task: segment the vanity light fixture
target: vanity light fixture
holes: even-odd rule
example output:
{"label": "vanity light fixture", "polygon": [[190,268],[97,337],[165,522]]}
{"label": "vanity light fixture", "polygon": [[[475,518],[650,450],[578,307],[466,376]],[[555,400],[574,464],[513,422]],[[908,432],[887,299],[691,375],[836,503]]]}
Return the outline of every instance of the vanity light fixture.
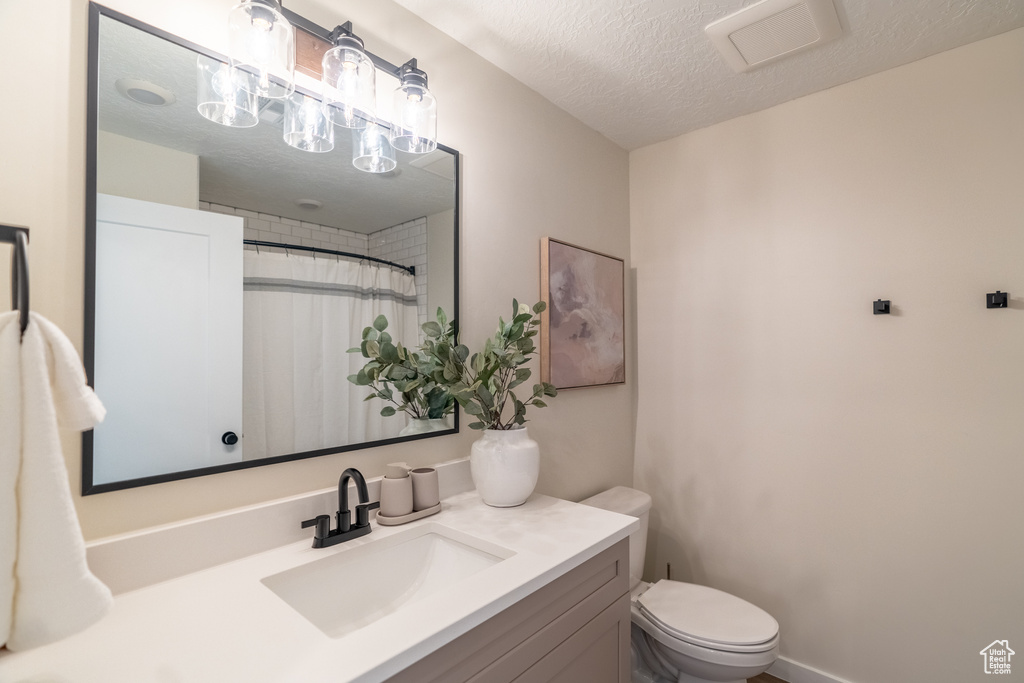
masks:
{"label": "vanity light fixture", "polygon": [[259,98],[244,86],[246,81],[251,81],[254,77],[247,72],[232,69],[226,64],[216,59],[200,54],[197,59],[197,110],[204,117],[213,122],[230,127],[246,128],[256,126],[259,120],[258,113]]}
{"label": "vanity light fixture", "polygon": [[283,99],[291,95],[295,87],[295,39],[293,27],[283,14],[281,3],[276,0],[244,0],[230,11],[228,20],[229,28],[229,51],[231,68],[252,74],[255,78],[239,80],[240,85],[257,96],[272,99]]}
{"label": "vanity light fixture", "polygon": [[396,149],[415,154],[425,154],[433,151],[437,148],[436,133],[436,100],[427,87],[427,74],[418,68],[416,59],[411,59],[399,68],[400,85],[394,92],[393,122],[389,134],[389,140]]}
{"label": "vanity light fixture", "polygon": [[[427,76],[414,58],[399,67],[364,50],[364,41],[353,33],[351,21],[340,25],[330,32],[282,6],[279,0],[244,0],[233,8],[229,16],[230,68],[215,59],[200,56],[198,64],[199,111],[203,116],[222,125],[245,127],[256,125],[267,99],[285,100],[283,140],[295,148],[312,152],[328,152],[334,148],[334,125],[353,130],[353,165],[362,171],[379,174],[391,172],[397,167],[395,149],[414,154],[426,154],[436,149],[436,100],[427,87]],[[377,120],[375,87],[378,69],[397,78],[400,83],[394,94],[393,124]],[[322,86],[321,99],[294,90],[296,59],[302,62],[301,70],[313,74],[319,65]],[[320,65],[308,62],[308,57],[322,51],[327,43]],[[310,41],[322,45],[309,50]],[[298,44],[295,29],[302,31]]]}
{"label": "vanity light fixture", "polygon": [[368,123],[374,121],[376,108],[375,91],[376,70],[372,61],[365,51],[363,41],[352,33],[351,21],[335,28],[329,37],[333,47],[325,52],[322,61],[323,106],[332,122],[338,126],[354,129],[365,129]]}
{"label": "vanity light fixture", "polygon": [[283,138],[288,145],[304,151],[322,153],[331,151],[334,147],[334,127],[324,111],[318,99],[295,92],[285,103],[285,112],[283,124]]}
{"label": "vanity light fixture", "polygon": [[395,169],[397,162],[394,148],[390,143],[386,129],[377,123],[369,123],[363,130],[352,130],[353,142],[353,164],[357,169],[371,173],[386,173]]}

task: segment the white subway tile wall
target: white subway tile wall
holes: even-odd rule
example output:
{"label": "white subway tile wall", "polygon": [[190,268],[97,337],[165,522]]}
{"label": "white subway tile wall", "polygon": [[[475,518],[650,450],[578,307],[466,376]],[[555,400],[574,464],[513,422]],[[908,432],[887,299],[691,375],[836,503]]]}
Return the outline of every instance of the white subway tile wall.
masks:
{"label": "white subway tile wall", "polygon": [[[314,247],[354,253],[383,259],[406,266],[415,266],[416,272],[415,278],[419,321],[421,325],[429,319],[426,308],[427,240],[427,224],[425,216],[369,234],[356,233],[317,224],[201,201],[197,207],[201,210],[244,217],[244,239]],[[269,247],[260,247],[281,252],[285,249]],[[256,249],[252,245],[246,249]]]}
{"label": "white subway tile wall", "polygon": [[368,247],[368,255],[384,259],[407,266],[415,266],[415,278],[418,307],[418,317],[421,325],[434,317],[427,310],[426,300],[427,280],[427,221],[425,216],[369,234]]}

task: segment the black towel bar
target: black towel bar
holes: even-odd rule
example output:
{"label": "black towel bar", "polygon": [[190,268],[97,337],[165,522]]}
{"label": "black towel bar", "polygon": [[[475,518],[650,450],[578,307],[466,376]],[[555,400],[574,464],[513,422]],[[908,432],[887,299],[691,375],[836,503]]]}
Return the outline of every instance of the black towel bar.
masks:
{"label": "black towel bar", "polygon": [[11,274],[12,308],[20,312],[19,318],[21,334],[23,335],[28,326],[29,318],[29,281],[27,251],[27,245],[29,232],[28,228],[19,226],[0,225],[0,242],[13,244]]}

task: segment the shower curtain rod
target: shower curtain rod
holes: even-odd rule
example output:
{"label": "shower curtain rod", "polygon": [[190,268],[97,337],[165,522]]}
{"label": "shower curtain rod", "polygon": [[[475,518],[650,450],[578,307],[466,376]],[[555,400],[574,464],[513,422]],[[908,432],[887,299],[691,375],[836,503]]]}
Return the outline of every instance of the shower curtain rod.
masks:
{"label": "shower curtain rod", "polygon": [[306,246],[295,245],[265,241],[255,240],[243,240],[243,244],[247,245],[271,247],[328,254],[347,257],[379,263],[398,268],[415,276],[415,266],[407,266],[386,260],[364,255],[353,253]]}

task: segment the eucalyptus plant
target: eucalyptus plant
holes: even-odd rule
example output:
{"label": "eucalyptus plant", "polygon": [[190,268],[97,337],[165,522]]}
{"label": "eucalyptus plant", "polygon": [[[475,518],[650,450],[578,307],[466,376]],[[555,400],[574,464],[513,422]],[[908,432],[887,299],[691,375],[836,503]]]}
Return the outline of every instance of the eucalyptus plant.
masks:
{"label": "eucalyptus plant", "polygon": [[364,329],[360,346],[348,350],[349,353],[360,353],[369,360],[355,375],[349,375],[348,380],[356,385],[369,387],[372,392],[365,400],[379,398],[391,404],[383,407],[380,414],[385,417],[392,416],[401,411],[416,419],[439,419],[455,411],[455,399],[445,386],[433,381],[438,365],[432,357],[409,349],[394,340],[386,330],[389,325],[385,315],[379,315],[372,324]]}
{"label": "eucalyptus plant", "polygon": [[444,386],[468,414],[477,419],[468,426],[473,429],[510,430],[524,425],[527,406],[546,407],[543,397],[553,397],[558,393],[552,384],[544,382],[534,384],[528,398],[521,400],[513,390],[527,381],[533,372],[525,365],[537,349],[533,339],[539,333],[540,317],[534,317],[545,310],[546,304],[542,301],[535,304],[532,308],[513,299],[511,320],[507,323],[500,317],[496,333],[486,341],[482,351],[471,355],[469,348],[458,342],[455,323],[447,321],[443,311],[438,309],[436,322],[427,322],[422,326],[426,337],[420,349],[436,363],[431,377],[438,386]]}

